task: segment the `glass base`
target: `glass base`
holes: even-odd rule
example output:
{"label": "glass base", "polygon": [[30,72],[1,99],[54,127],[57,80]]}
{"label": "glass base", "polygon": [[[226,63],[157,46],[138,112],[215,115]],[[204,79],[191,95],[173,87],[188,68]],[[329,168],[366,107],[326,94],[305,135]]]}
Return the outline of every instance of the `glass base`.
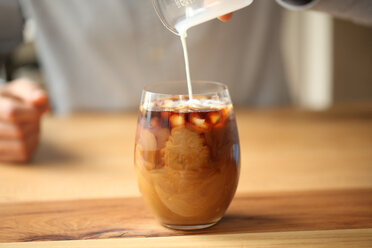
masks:
{"label": "glass base", "polygon": [[171,229],[180,230],[188,231],[193,230],[198,230],[208,228],[216,224],[218,222],[214,222],[212,223],[196,225],[174,225],[162,224],[166,227]]}

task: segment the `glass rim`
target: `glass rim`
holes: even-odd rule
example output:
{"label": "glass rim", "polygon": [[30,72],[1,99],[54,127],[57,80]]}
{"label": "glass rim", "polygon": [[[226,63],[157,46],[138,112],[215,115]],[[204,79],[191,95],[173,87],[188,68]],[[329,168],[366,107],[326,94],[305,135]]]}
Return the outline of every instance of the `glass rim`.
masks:
{"label": "glass rim", "polygon": [[[193,94],[194,95],[203,95],[214,94],[219,92],[228,91],[228,89],[227,85],[220,82],[215,81],[201,80],[192,80]],[[177,80],[173,81],[164,81],[152,83],[148,85],[146,85],[143,89],[143,93],[156,94],[160,95],[173,96],[188,96],[188,92],[186,91],[185,93],[181,94],[175,94],[164,92],[159,91],[161,90],[156,90],[157,85],[158,86],[166,85],[168,84],[172,86],[178,85],[182,85],[183,87],[187,86],[187,81],[185,80]],[[206,90],[206,91],[202,93],[198,93],[194,92],[196,88],[197,85],[208,85],[212,86],[217,87],[217,88]]]}

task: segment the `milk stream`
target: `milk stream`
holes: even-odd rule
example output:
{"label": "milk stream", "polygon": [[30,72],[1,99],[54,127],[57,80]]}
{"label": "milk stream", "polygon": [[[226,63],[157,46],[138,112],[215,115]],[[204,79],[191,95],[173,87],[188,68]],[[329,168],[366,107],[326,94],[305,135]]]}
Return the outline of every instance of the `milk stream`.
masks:
{"label": "milk stream", "polygon": [[193,99],[193,93],[192,88],[190,71],[189,64],[188,52],[187,48],[186,37],[186,32],[185,32],[181,34],[181,41],[183,49],[185,62],[185,67],[187,83],[189,99],[189,101]]}

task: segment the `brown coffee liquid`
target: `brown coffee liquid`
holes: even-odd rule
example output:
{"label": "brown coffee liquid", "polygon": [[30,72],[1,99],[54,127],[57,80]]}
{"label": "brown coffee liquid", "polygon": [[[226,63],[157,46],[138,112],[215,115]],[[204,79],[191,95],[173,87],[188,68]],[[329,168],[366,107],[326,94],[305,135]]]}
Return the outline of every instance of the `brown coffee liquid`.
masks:
{"label": "brown coffee liquid", "polygon": [[239,176],[240,156],[238,135],[232,107],[228,106],[218,109],[209,107],[201,108],[187,108],[175,110],[161,111],[161,107],[150,110],[141,109],[138,120],[138,127],[136,136],[135,157],[135,166],[140,190],[147,205],[162,224],[173,225],[194,225],[212,223],[216,222],[223,216],[235,193]]}

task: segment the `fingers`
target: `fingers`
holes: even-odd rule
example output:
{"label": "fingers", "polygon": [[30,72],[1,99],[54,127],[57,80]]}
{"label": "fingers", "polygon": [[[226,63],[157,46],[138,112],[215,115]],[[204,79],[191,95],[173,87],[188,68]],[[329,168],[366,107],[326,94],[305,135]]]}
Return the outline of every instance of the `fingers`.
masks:
{"label": "fingers", "polygon": [[40,116],[40,115],[49,110],[48,98],[46,93],[41,89],[29,80],[25,79],[20,79],[10,83],[4,87],[0,89],[0,120],[15,122],[17,123],[22,122],[28,122],[37,120]]}
{"label": "fingers", "polygon": [[23,139],[4,139],[0,140],[0,161],[11,162],[28,162],[31,157],[31,156],[37,147],[38,143],[38,133],[34,133]]}
{"label": "fingers", "polygon": [[27,79],[19,79],[15,81],[14,81],[7,85],[2,89],[3,94],[8,95],[6,96],[17,98],[24,102],[31,104],[31,105],[36,107],[43,112],[47,110],[49,105],[48,102],[48,97],[45,91],[43,90],[34,83],[31,81]]}
{"label": "fingers", "polygon": [[22,79],[13,82],[0,89],[0,161],[15,162],[27,162],[36,149],[38,144],[39,134],[39,125],[41,116],[49,107],[46,93],[30,81]]}
{"label": "fingers", "polygon": [[23,123],[19,124],[15,124],[8,122],[0,121],[0,139],[23,139],[33,133],[38,133],[39,131],[39,122]]}
{"label": "fingers", "polygon": [[218,19],[224,22],[225,22],[229,21],[232,17],[233,13],[231,13],[218,17]]}
{"label": "fingers", "polygon": [[28,104],[21,102],[14,98],[4,97],[0,97],[0,120],[5,121],[16,123],[20,123],[37,121],[40,117],[41,113],[34,107]]}

